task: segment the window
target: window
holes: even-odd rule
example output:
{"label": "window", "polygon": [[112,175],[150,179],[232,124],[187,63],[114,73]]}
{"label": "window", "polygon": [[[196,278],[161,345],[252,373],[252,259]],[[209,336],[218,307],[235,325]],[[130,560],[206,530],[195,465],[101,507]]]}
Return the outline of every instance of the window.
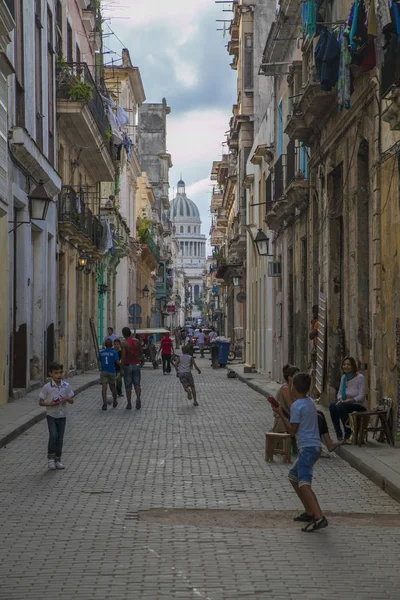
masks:
{"label": "window", "polygon": [[77,43],[76,45],[76,63],[80,64],[81,62],[81,54],[80,49]]}
{"label": "window", "polygon": [[41,11],[41,0],[35,0],[35,93],[36,115],[36,141],[40,149],[43,150],[43,132],[42,95],[42,65],[41,61],[42,51],[42,34]]}
{"label": "window", "polygon": [[195,235],[197,231],[197,227],[195,226],[194,226],[194,231]]}
{"label": "window", "polygon": [[191,233],[191,228],[192,227],[188,226],[188,233]]}
{"label": "window", "polygon": [[62,8],[61,1],[57,0],[56,7],[56,51],[58,56],[60,57],[63,55],[62,40]]}
{"label": "window", "polygon": [[48,80],[48,105],[47,109],[48,119],[48,158],[50,163],[54,166],[54,57],[54,50],[53,46],[54,42],[53,33],[53,16],[48,6],[47,13],[47,37],[48,45],[47,58]]}
{"label": "window", "polygon": [[23,28],[24,24],[23,17],[23,7],[22,9],[23,0],[16,0],[15,7],[15,22],[16,26],[15,31],[15,60],[16,82],[16,102],[15,106],[16,114],[16,125],[21,127],[25,126],[24,80],[24,41]]}
{"label": "window", "polygon": [[67,55],[67,62],[72,63],[73,61],[73,50],[72,33],[72,29],[71,25],[67,22],[67,47],[66,51]]}
{"label": "window", "polygon": [[244,76],[244,91],[253,91],[253,34],[245,34],[244,60]]}
{"label": "window", "polygon": [[180,226],[180,233],[184,233],[184,227],[182,226]]}
{"label": "window", "polygon": [[307,148],[301,142],[300,149],[300,169],[304,175],[304,179],[308,179],[308,155]]}
{"label": "window", "polygon": [[282,100],[280,100],[278,107],[278,113],[277,134],[278,138],[277,142],[277,146],[278,158],[282,155],[283,149],[283,107]]}

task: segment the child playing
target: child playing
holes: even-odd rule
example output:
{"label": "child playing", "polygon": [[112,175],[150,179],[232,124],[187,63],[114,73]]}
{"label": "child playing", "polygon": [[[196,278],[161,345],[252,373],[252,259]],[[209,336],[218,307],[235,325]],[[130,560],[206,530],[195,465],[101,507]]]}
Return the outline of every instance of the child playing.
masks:
{"label": "child playing", "polygon": [[[123,397],[122,386],[122,378],[120,364],[118,366],[117,363],[115,367],[116,379],[116,384],[117,396],[119,397]],[[119,339],[115,339],[113,343],[114,350],[118,353],[119,362],[121,362],[122,352],[121,343]]]}
{"label": "child playing", "polygon": [[100,379],[102,386],[102,397],[103,401],[102,410],[107,410],[107,386],[109,385],[113,398],[113,406],[115,409],[118,405],[116,387],[116,364],[119,368],[120,365],[118,353],[113,348],[113,341],[108,337],[105,341],[105,348],[99,352],[98,360],[101,366],[101,375]]}
{"label": "child playing", "polygon": [[196,391],[192,373],[191,372],[193,365],[200,375],[201,372],[191,354],[190,355],[191,349],[188,344],[182,348],[182,353],[174,365],[177,373],[177,376],[180,380],[189,400],[193,399],[194,406],[198,406],[196,395]]}
{"label": "child playing", "polygon": [[298,448],[298,459],[289,472],[289,479],[306,511],[298,516],[293,520],[307,522],[307,525],[301,530],[307,532],[313,532],[328,526],[328,522],[322,513],[317,499],[311,486],[312,482],[313,467],[321,453],[321,443],[319,434],[317,409],[312,399],[307,396],[311,383],[311,377],[305,373],[297,373],[293,379],[291,392],[294,399],[291,409],[290,422],[285,415],[282,406],[273,406],[273,410],[281,417],[287,432],[296,437]]}
{"label": "child playing", "polygon": [[49,374],[52,380],[43,386],[39,396],[39,405],[46,408],[48,429],[49,431],[48,454],[48,468],[52,470],[58,469],[62,471],[65,467],[61,460],[68,404],[73,404],[74,393],[68,383],[62,380],[63,370],[63,365],[57,362],[54,362],[49,365]]}

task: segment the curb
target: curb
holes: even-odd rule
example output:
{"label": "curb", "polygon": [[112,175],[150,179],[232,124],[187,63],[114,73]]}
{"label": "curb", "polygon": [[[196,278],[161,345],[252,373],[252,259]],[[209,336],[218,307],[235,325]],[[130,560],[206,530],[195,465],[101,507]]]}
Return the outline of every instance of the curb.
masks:
{"label": "curb", "polygon": [[228,367],[227,365],[227,370],[236,374],[237,378],[238,379],[245,384],[258,393],[266,398],[267,398],[271,395],[273,395],[276,393],[275,390],[268,391],[268,387],[262,388],[254,383],[243,376],[239,374],[233,369]]}
{"label": "curb", "polygon": [[[354,468],[365,476],[395,500],[400,503],[400,477],[397,485],[390,476],[391,474],[391,469],[382,465],[378,469],[370,464],[361,457],[352,452],[351,447],[341,446],[336,453]],[[236,373],[238,379],[247,385],[262,396],[267,397],[270,395],[274,395],[274,391],[268,392],[267,386],[264,389],[248,380],[244,377],[228,367],[229,371]]]}
{"label": "curb", "polygon": [[[9,443],[15,439],[21,434],[36,424],[43,420],[46,416],[46,412],[39,408],[35,414],[27,418],[26,420],[0,439],[0,449],[4,447]],[[89,388],[97,384],[100,381],[97,379],[92,381],[91,381],[84,384],[75,389],[74,390],[75,396]],[[25,417],[21,417],[22,419]]]}

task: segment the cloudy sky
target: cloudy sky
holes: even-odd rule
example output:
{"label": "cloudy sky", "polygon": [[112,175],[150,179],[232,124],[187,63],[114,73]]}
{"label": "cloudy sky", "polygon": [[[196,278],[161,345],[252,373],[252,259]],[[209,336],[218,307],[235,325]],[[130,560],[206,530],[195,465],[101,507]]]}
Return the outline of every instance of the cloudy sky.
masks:
{"label": "cloudy sky", "polygon": [[164,96],[172,110],[168,120],[167,136],[168,149],[172,156],[173,166],[170,172],[171,193],[181,174],[186,183],[188,196],[198,204],[203,222],[203,231],[207,236],[210,222],[209,207],[212,187],[209,178],[212,161],[220,158],[235,96],[235,72],[229,68],[230,58],[225,47],[229,38],[216,29],[224,25],[215,19],[230,19],[232,13],[222,11],[231,7],[231,3],[215,4],[213,0],[103,0],[104,16],[112,18],[105,23],[105,47],[117,53],[105,55],[105,61],[118,60],[123,45],[129,49],[132,63],[140,69],[148,102],[160,102]]}

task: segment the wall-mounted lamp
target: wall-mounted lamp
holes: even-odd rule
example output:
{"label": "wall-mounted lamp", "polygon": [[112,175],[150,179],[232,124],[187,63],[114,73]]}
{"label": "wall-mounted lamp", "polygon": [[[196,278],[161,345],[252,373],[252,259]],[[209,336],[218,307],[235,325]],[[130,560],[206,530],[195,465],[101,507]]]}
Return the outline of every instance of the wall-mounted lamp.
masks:
{"label": "wall-mounted lamp", "polygon": [[258,231],[256,237],[254,238],[254,242],[257,248],[258,252],[260,256],[271,256],[269,253],[269,239],[266,235],[262,230],[263,229],[258,229]]}
{"label": "wall-mounted lamp", "polygon": [[150,291],[147,285],[145,285],[142,291],[143,297],[146,298],[150,295],[149,294]]}
{"label": "wall-mounted lamp", "polygon": [[35,187],[33,191],[28,196],[29,203],[30,221],[9,221],[9,223],[15,223],[15,226],[7,233],[10,233],[23,224],[30,224],[34,220],[45,221],[49,206],[53,199],[48,194],[44,186],[43,180],[39,180],[39,185]]}
{"label": "wall-mounted lamp", "polygon": [[232,276],[232,282],[234,287],[238,287],[240,285],[241,277],[237,275],[233,275],[235,276]]}
{"label": "wall-mounted lamp", "polygon": [[81,253],[78,258],[77,263],[76,270],[80,271],[84,271],[85,268],[87,264],[88,258],[88,257],[85,253]]}
{"label": "wall-mounted lamp", "polygon": [[91,273],[93,268],[95,264],[95,262],[92,257],[88,256],[86,262],[86,264],[83,270],[84,274],[88,274],[87,275]]}

